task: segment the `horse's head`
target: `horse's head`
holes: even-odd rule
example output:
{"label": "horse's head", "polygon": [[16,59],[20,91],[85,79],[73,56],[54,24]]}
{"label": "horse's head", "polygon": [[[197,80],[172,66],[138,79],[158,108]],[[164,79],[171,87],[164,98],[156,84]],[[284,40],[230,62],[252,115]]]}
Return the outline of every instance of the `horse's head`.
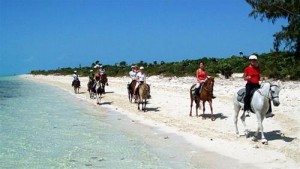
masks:
{"label": "horse's head", "polygon": [[214,82],[214,77],[209,76],[206,81],[205,81],[203,85],[204,89],[208,91],[212,91],[213,90]]}
{"label": "horse's head", "polygon": [[279,97],[279,93],[281,89],[281,85],[280,81],[278,81],[274,83],[270,83],[270,92],[271,100],[273,101],[273,105],[275,106],[279,106],[280,104]]}

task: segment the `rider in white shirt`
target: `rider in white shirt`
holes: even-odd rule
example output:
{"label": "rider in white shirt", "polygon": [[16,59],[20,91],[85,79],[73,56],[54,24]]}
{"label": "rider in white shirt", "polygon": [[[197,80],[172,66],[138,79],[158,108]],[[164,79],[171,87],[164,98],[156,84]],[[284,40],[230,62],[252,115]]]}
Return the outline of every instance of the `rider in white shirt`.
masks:
{"label": "rider in white shirt", "polygon": [[79,77],[76,70],[75,69],[73,76],[73,82],[75,80],[79,80]]}
{"label": "rider in white shirt", "polygon": [[129,73],[129,75],[132,80],[136,80],[137,71],[136,66],[131,66],[131,70],[132,69]]}
{"label": "rider in white shirt", "polygon": [[136,74],[136,78],[137,82],[134,90],[134,93],[136,93],[136,90],[140,84],[145,83],[146,83],[146,76],[144,72],[144,67],[140,67],[140,71]]}

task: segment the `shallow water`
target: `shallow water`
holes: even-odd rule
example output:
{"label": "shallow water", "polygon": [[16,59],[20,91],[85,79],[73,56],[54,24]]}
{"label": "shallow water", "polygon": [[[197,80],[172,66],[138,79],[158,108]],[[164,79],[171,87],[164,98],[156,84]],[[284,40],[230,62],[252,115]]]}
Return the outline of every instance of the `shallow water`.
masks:
{"label": "shallow water", "polygon": [[72,96],[68,92],[49,86],[28,81],[15,77],[0,77],[0,168],[223,168],[227,166],[233,168],[240,168],[242,165],[229,158],[212,153],[206,152],[187,143],[180,137],[173,134],[161,132],[155,128],[143,125],[131,120],[117,112],[98,108]]}

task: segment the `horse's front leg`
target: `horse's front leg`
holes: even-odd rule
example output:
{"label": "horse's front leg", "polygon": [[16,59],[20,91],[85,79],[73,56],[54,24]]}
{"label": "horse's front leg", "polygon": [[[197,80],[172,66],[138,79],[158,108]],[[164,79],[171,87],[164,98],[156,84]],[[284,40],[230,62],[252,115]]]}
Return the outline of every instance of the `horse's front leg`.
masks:
{"label": "horse's front leg", "polygon": [[245,111],[242,112],[244,113],[240,116],[242,117],[240,117],[244,127],[244,133],[247,139],[249,136],[249,132],[246,125],[245,120],[246,116],[245,115]]}
{"label": "horse's front leg", "polygon": [[194,101],[191,97],[190,110],[190,116],[192,116],[192,112],[193,102]]}
{"label": "horse's front leg", "polygon": [[200,106],[200,100],[195,100],[196,107],[195,108],[196,113],[196,117],[198,117],[198,110]]}
{"label": "horse's front leg", "polygon": [[202,101],[203,109],[202,119],[205,119],[205,115],[204,117],[205,111],[205,101]]}
{"label": "horse's front leg", "polygon": [[263,144],[267,145],[268,143],[267,139],[265,138],[263,129],[263,125],[262,123],[264,118],[262,117],[260,112],[258,112],[256,113],[257,117],[258,127],[256,132],[255,135],[256,139],[258,136],[259,130],[261,133],[261,140],[262,144]]}
{"label": "horse's front leg", "polygon": [[146,105],[147,101],[148,100],[144,99],[144,105],[143,109],[144,113],[146,110]]}
{"label": "horse's front leg", "polygon": [[235,124],[236,133],[237,137],[239,137],[239,133],[237,124],[238,120],[238,115],[240,110],[240,106],[235,104],[234,105],[234,118],[233,116],[234,120],[234,126]]}
{"label": "horse's front leg", "polygon": [[101,94],[100,97],[98,93],[96,93],[97,104],[101,105],[100,104],[101,98]]}

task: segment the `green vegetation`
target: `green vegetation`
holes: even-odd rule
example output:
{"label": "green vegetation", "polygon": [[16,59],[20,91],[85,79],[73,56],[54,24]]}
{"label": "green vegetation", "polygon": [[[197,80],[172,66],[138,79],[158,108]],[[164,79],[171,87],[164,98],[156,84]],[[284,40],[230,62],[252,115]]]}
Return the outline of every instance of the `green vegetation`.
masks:
{"label": "green vegetation", "polygon": [[253,10],[249,15],[255,18],[260,17],[261,22],[265,19],[274,22],[278,19],[286,19],[288,23],[287,22],[287,26],[282,26],[282,30],[274,34],[274,49],[279,52],[279,48],[283,42],[285,45],[285,49],[295,52],[295,57],[300,60],[300,0],[245,0],[251,6]]}
{"label": "green vegetation", "polygon": [[[160,61],[162,62],[155,61],[152,63],[147,63],[143,61],[134,64],[132,65],[145,66],[147,75],[178,76],[178,77],[185,76],[194,76],[197,69],[200,61],[204,61],[206,66],[206,70],[210,75],[215,76],[219,73],[226,75],[227,78],[231,76],[232,73],[242,73],[244,69],[249,63],[247,57],[239,56],[232,56],[228,58],[206,58],[206,57],[196,60],[184,60],[176,62],[168,62]],[[260,67],[261,67],[262,75],[272,78],[284,79],[299,80],[300,78],[300,61],[295,59],[294,53],[283,52],[279,53],[271,53],[258,55]],[[31,71],[31,74],[37,74],[48,75],[50,74],[67,75],[73,74],[73,71],[76,70],[80,76],[88,76],[90,69],[96,64],[101,64],[98,60],[90,65],[92,66],[69,68],[71,67],[64,68],[60,68],[55,70],[35,70]],[[108,76],[128,76],[128,72],[130,71],[130,66],[124,60],[119,63],[114,65],[104,65]]]}

